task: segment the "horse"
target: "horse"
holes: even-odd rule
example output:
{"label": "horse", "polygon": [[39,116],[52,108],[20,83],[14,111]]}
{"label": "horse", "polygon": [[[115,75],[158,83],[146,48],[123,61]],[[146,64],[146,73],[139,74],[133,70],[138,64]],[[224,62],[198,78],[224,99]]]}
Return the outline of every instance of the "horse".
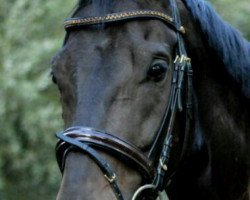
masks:
{"label": "horse", "polygon": [[250,178],[250,103],[250,44],[238,31],[222,19],[208,2],[203,0],[128,0],[124,1],[106,0],[80,0],[71,18],[66,19],[64,23],[66,34],[62,48],[54,57],[52,63],[52,79],[60,90],[65,130],[56,134],[58,141],[56,147],[56,154],[59,167],[63,175],[57,198],[57,200],[82,200],[111,199],[126,200],[166,198],[161,195],[165,190],[170,200],[249,200]]}

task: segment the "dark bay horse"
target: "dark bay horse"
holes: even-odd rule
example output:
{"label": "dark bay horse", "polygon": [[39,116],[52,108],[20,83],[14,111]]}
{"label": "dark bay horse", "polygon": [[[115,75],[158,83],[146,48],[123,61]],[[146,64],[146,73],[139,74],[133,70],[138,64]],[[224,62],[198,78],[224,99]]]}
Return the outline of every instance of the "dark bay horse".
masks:
{"label": "dark bay horse", "polygon": [[221,19],[208,2],[201,0],[80,0],[78,5],[71,18],[64,21],[67,32],[63,47],[52,61],[52,76],[60,91],[66,130],[56,135],[59,139],[56,148],[58,161],[63,177],[57,200],[67,200],[156,199],[160,191],[166,190],[170,200],[249,200],[250,166],[250,45],[237,31]]}

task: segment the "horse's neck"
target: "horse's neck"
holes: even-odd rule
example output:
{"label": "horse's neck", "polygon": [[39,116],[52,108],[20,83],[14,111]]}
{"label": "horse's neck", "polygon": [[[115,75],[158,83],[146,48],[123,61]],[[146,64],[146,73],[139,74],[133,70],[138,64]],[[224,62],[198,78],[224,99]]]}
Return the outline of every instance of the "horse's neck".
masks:
{"label": "horse's neck", "polygon": [[247,105],[248,100],[241,91],[239,86],[229,75],[224,67],[221,62],[217,62],[215,57],[210,60],[203,62],[200,67],[206,68],[197,70],[201,74],[197,74],[198,77],[195,81],[195,89],[197,96],[198,100],[197,100],[200,118],[201,126],[203,126],[203,129],[210,130],[208,134],[209,138],[213,138],[214,137],[218,138],[221,136],[232,139],[232,141],[246,136],[246,131],[250,129],[247,122],[249,122],[249,105]]}
{"label": "horse's neck", "polygon": [[[229,67],[225,66],[223,60],[210,46],[207,41],[204,40],[201,33],[199,35],[199,30],[195,30],[187,39],[188,52],[192,60],[194,72],[194,89],[196,93],[199,112],[201,113],[201,123],[209,123],[208,127],[215,127],[221,129],[225,127],[231,127],[229,131],[235,132],[236,130],[246,132],[247,121],[246,117],[249,117],[249,101],[250,101],[242,89],[242,83],[235,79],[228,71]],[[250,73],[249,76],[249,80],[245,80],[250,84]],[[250,52],[250,43],[248,43],[249,50]],[[196,35],[195,39],[191,35]],[[250,62],[249,64],[249,70],[250,68]],[[240,68],[243,66],[237,66]]]}
{"label": "horse's neck", "polygon": [[[223,71],[223,66],[218,66],[217,60],[210,61],[202,59],[203,63],[194,63],[199,65],[194,66],[194,109],[195,113],[194,120],[194,129],[191,135],[194,139],[191,147],[192,153],[188,159],[191,166],[183,166],[180,176],[185,176],[187,180],[196,181],[200,188],[204,186],[205,190],[209,188],[216,188],[220,191],[227,191],[235,196],[225,196],[225,199],[237,199],[241,196],[248,184],[249,179],[248,168],[249,153],[250,129],[249,125],[250,121],[250,117],[249,106],[245,97],[237,88],[225,71]],[[216,185],[211,181],[216,177]],[[215,72],[215,68],[221,69]],[[230,187],[235,184],[235,188]],[[188,171],[189,167],[193,170]],[[214,200],[217,196],[212,198]]]}

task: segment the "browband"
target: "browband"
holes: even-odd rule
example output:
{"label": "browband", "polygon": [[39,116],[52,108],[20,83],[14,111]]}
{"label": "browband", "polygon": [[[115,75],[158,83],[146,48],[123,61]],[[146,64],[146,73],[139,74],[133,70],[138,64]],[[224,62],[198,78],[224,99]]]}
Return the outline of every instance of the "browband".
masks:
{"label": "browband", "polygon": [[85,17],[73,18],[66,19],[64,22],[64,27],[66,30],[71,28],[84,26],[91,25],[101,24],[117,22],[139,19],[157,19],[163,21],[182,34],[185,34],[185,28],[182,26],[178,26],[174,21],[172,17],[161,12],[155,11],[141,10],[143,11],[133,11],[121,12],[109,14],[102,16]]}

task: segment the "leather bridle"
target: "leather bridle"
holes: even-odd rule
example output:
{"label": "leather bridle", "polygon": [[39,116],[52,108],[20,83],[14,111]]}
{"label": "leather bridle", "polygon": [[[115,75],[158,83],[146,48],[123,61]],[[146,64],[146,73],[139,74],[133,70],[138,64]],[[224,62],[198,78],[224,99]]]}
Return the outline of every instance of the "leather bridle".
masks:
{"label": "leather bridle", "polygon": [[[144,155],[142,151],[133,145],[111,134],[88,127],[73,127],[69,128],[63,132],[56,134],[59,140],[56,146],[56,155],[58,164],[62,173],[63,173],[66,158],[69,152],[74,151],[81,151],[89,155],[99,167],[110,184],[113,190],[115,195],[118,200],[124,200],[116,180],[116,176],[112,168],[106,160],[102,158],[96,150],[104,151],[117,157],[132,166],[139,171],[143,179],[144,185],[136,191],[132,199],[137,199],[144,190],[149,189],[153,190],[152,195],[157,195],[157,192],[164,190],[169,180],[166,180],[169,160],[173,137],[173,127],[177,112],[183,110],[182,105],[185,100],[185,130],[182,149],[180,159],[182,158],[186,150],[186,146],[192,117],[192,70],[191,61],[188,57],[184,45],[183,34],[185,34],[185,30],[180,21],[180,16],[175,1],[170,0],[173,11],[173,18],[161,12],[144,10],[140,11],[133,11],[116,13],[95,17],[71,18],[67,19],[64,24],[66,31],[76,28],[81,28],[87,26],[102,24],[121,23],[136,20],[160,20],[175,31],[177,35],[177,39],[176,58],[174,62],[174,70],[172,78],[172,84],[168,104],[159,129],[156,134],[155,139],[148,155]],[[159,160],[155,166],[154,159],[156,152],[159,152],[159,146],[161,146]]]}

